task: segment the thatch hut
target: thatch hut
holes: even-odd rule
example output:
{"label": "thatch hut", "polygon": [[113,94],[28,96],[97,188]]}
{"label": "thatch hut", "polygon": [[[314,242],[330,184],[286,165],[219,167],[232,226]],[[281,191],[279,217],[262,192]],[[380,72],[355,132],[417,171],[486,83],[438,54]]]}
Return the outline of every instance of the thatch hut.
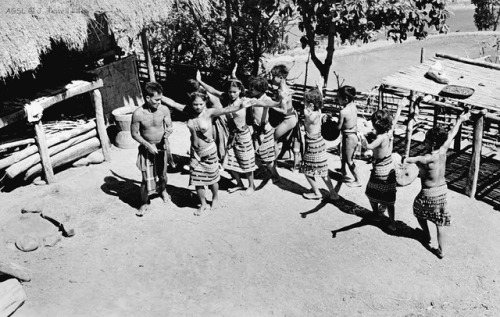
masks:
{"label": "thatch hut", "polygon": [[[67,151],[63,143],[74,147],[77,138],[82,141],[81,135],[72,135],[70,140],[58,136],[46,141],[44,130],[40,119],[33,125],[36,138],[30,137],[24,140],[5,140],[6,128],[20,122],[25,122],[29,115],[29,109],[40,108],[46,109],[75,96],[86,96],[94,106],[94,125],[99,144],[106,159],[107,155],[106,106],[103,107],[102,96],[108,90],[121,90],[115,83],[109,84],[101,75],[109,71],[101,66],[117,59],[124,60],[123,56],[147,53],[147,41],[146,49],[142,50],[140,45],[145,43],[144,28],[150,23],[160,21],[166,17],[174,5],[188,5],[201,15],[209,12],[210,0],[146,0],[125,2],[116,0],[85,1],[65,0],[29,0],[20,2],[15,0],[7,0],[0,3],[0,85],[0,126],[3,136],[0,140],[0,172],[6,175],[18,175],[21,170],[33,168],[33,164],[41,162],[46,180],[50,182],[53,177],[52,162],[66,163],[95,149],[96,145],[94,140],[89,148],[81,147],[71,153],[56,158],[56,148],[60,153]],[[1,156],[3,151],[21,146],[24,152]],[[94,70],[90,77],[79,77],[83,71]],[[127,69],[136,64],[127,60],[121,67]],[[37,148],[37,154],[31,149],[27,152],[25,146]],[[140,94],[138,83],[134,89]],[[16,171],[6,171],[7,167]],[[23,130],[15,126],[15,130]],[[120,91],[114,93],[121,95]]]}

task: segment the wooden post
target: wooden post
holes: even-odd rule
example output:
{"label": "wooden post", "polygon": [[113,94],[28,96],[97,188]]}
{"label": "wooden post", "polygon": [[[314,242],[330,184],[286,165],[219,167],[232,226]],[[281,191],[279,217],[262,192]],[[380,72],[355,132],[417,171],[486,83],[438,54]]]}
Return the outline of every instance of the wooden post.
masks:
{"label": "wooden post", "polygon": [[45,177],[45,179],[48,184],[55,183],[55,178],[53,170],[50,161],[49,153],[48,152],[48,148],[43,127],[41,120],[34,125],[35,129],[35,140],[38,148]]}
{"label": "wooden post", "polygon": [[425,58],[425,48],[423,47],[421,48],[420,63],[423,63]]}
{"label": "wooden post", "polygon": [[436,127],[438,123],[438,119],[439,113],[441,109],[439,106],[435,105],[434,104],[433,121],[433,127]]}
{"label": "wooden post", "polygon": [[[455,135],[454,144],[454,148],[455,152],[459,153],[461,149],[462,133],[462,125],[460,125],[459,129],[456,136]],[[459,107],[462,107],[463,105],[463,103],[458,103]],[[458,120],[458,116],[461,114],[458,114],[457,117]]]}
{"label": "wooden post", "polygon": [[411,145],[411,140],[413,132],[414,120],[413,121],[415,114],[414,96],[414,91],[410,91],[409,100],[410,101],[408,117],[408,122],[406,132],[406,145],[405,149],[404,158],[405,158],[409,157]]}
{"label": "wooden post", "polygon": [[142,45],[148,70],[149,80],[149,81],[154,82],[156,81],[154,70],[150,54],[148,41],[147,34],[147,30],[143,29],[141,33],[141,35]]}
{"label": "wooden post", "polygon": [[482,143],[484,127],[484,113],[480,113],[476,120],[474,125],[473,144],[473,149],[469,171],[467,183],[466,188],[466,194],[471,198],[475,197],[477,187],[478,177],[480,166]]}
{"label": "wooden post", "polygon": [[92,102],[94,106],[96,115],[96,124],[98,135],[101,145],[103,154],[105,161],[109,162],[111,161],[110,150],[110,141],[107,134],[102,103],[102,96],[99,90],[97,88],[91,92],[91,96]]}
{"label": "wooden post", "polygon": [[378,106],[378,110],[381,110],[383,107],[383,96],[384,98],[383,92],[384,86],[381,86],[379,89],[379,95]]}

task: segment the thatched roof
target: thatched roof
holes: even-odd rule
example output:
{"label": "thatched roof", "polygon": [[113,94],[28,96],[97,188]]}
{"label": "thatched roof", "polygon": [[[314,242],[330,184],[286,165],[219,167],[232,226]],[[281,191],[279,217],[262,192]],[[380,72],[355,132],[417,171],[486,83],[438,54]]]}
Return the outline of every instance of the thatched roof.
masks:
{"label": "thatched roof", "polygon": [[[65,43],[69,49],[81,50],[85,45],[89,33],[96,25],[97,21],[96,16],[104,13],[107,19],[108,24],[118,43],[122,48],[130,45],[130,41],[135,39],[145,25],[162,20],[167,17],[173,4],[176,0],[41,0],[1,0],[0,5],[0,78],[17,75],[22,72],[35,69],[40,63],[39,56],[51,48],[51,41]],[[202,14],[209,11],[210,0],[180,0],[186,3]]]}

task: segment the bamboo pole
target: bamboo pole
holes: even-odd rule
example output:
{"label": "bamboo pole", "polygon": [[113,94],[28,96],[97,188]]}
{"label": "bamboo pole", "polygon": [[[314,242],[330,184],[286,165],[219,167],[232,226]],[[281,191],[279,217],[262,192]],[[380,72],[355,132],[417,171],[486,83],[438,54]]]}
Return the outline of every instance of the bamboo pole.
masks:
{"label": "bamboo pole", "polygon": [[149,81],[154,82],[156,81],[153,64],[151,59],[147,35],[147,30],[143,29],[141,33],[142,46],[144,53],[145,59],[147,66],[148,69]]}
{"label": "bamboo pole", "polygon": [[500,65],[498,64],[483,62],[467,58],[460,57],[456,55],[449,55],[440,53],[436,53],[436,57],[444,58],[469,64],[476,66],[478,66],[490,69],[500,70]]}
{"label": "bamboo pole", "polygon": [[[85,156],[97,150],[100,146],[100,142],[98,138],[94,137],[69,148],[55,155],[51,159],[51,163],[54,168],[73,161]],[[32,178],[35,175],[41,172],[42,168],[41,164],[37,164],[26,171],[24,178],[25,181]]]}
{"label": "bamboo pole", "polygon": [[414,96],[414,92],[410,91],[409,101],[410,101],[409,111],[408,118],[408,122],[406,132],[406,143],[404,157],[405,158],[409,157],[410,153],[411,144],[411,140],[413,131],[415,112]]}
{"label": "bamboo pole", "polygon": [[35,124],[35,138],[39,153],[45,177],[45,179],[48,184],[55,183],[55,178],[50,159],[48,151],[48,147],[43,127],[41,120]]}
{"label": "bamboo pole", "polygon": [[475,197],[477,187],[479,171],[480,167],[481,153],[483,136],[484,128],[484,114],[486,113],[481,113],[475,121],[474,127],[473,142],[473,149],[469,171],[466,188],[466,194],[471,198]]}
{"label": "bamboo pole", "polygon": [[[75,129],[57,133],[54,137],[48,137],[47,142],[48,147],[50,147],[61,142],[63,142],[77,135],[87,132],[96,127],[96,123],[93,121],[88,122]],[[15,163],[20,161],[33,154],[37,153],[37,147],[38,146],[35,145],[27,147],[27,148],[17,152],[10,156],[6,158],[0,160],[0,170],[5,168]]]}
{"label": "bamboo pole", "polygon": [[110,141],[107,133],[106,128],[104,117],[104,113],[102,103],[102,96],[99,90],[98,89],[91,91],[91,96],[92,102],[94,106],[96,115],[96,123],[98,135],[100,141],[103,154],[105,162],[111,162],[110,148]]}

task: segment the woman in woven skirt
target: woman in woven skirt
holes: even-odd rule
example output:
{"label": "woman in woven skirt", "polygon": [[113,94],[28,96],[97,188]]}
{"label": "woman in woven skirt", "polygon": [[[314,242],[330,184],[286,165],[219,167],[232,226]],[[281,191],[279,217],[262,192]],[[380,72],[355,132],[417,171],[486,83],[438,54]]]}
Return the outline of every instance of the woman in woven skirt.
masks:
{"label": "woman in woven skirt", "polygon": [[191,94],[191,105],[197,116],[189,120],[187,125],[191,134],[191,149],[190,172],[190,185],[195,186],[201,205],[193,215],[199,216],[203,212],[210,208],[206,201],[205,192],[205,186],[209,186],[213,195],[211,209],[216,209],[218,201],[218,182],[220,178],[217,152],[217,148],[213,138],[213,130],[212,119],[219,116],[235,112],[250,105],[249,101],[244,102],[242,100],[226,108],[215,108],[207,109],[206,102],[208,98],[207,93],[199,92],[195,92]]}
{"label": "woman in woven skirt", "polygon": [[319,89],[315,88],[305,93],[304,97],[305,101],[304,110],[304,123],[306,135],[305,138],[305,150],[299,171],[304,174],[312,189],[312,193],[303,193],[305,199],[321,199],[322,195],[317,185],[315,178],[322,177],[329,190],[329,200],[337,200],[339,197],[333,186],[329,173],[327,159],[326,144],[324,139],[321,134],[321,125],[322,121],[321,114],[321,109],[323,106],[323,97]]}
{"label": "woman in woven skirt", "polygon": [[[253,193],[255,189],[254,178],[253,172],[257,169],[255,162],[255,152],[252,140],[252,134],[250,129],[246,122],[247,113],[247,109],[242,109],[227,115],[227,126],[229,130],[229,135],[224,159],[222,159],[223,163],[223,168],[230,172],[232,176],[236,181],[236,186],[227,190],[231,193],[240,190],[245,190],[246,195]],[[210,93],[220,98],[221,104],[225,107],[238,103],[244,95],[245,90],[241,81],[235,78],[229,78],[225,83],[223,92],[216,89],[202,81],[199,71],[196,76],[199,83]],[[249,183],[248,188],[244,187],[240,174],[245,174]]]}
{"label": "woman in woven skirt", "polygon": [[378,218],[383,215],[379,210],[383,210],[380,205],[387,207],[390,220],[389,230],[396,231],[395,214],[396,186],[396,175],[395,166],[392,159],[393,143],[393,129],[397,122],[402,109],[406,103],[400,101],[394,119],[389,110],[385,109],[378,110],[372,114],[371,120],[376,133],[376,138],[373,142],[366,144],[366,148],[373,151],[373,168],[365,192],[370,202],[374,215]]}

